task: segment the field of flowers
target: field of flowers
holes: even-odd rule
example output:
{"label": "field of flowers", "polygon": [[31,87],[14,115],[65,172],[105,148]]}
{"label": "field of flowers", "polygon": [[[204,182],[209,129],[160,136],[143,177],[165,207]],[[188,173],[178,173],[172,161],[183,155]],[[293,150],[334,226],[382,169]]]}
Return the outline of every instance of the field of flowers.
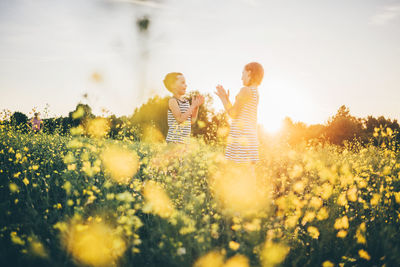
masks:
{"label": "field of flowers", "polygon": [[[262,160],[258,166],[231,165],[223,160],[223,147],[207,145],[194,139],[189,147],[172,146],[150,142],[117,141],[99,137],[63,136],[39,134],[25,134],[3,127],[0,131],[0,260],[1,266],[194,266],[199,267],[292,266],[400,266],[400,154],[390,142],[382,142],[381,146],[350,145],[343,147],[316,143],[292,148],[282,145],[262,144],[261,149]],[[391,131],[381,129],[376,131],[376,138],[390,138]]]}

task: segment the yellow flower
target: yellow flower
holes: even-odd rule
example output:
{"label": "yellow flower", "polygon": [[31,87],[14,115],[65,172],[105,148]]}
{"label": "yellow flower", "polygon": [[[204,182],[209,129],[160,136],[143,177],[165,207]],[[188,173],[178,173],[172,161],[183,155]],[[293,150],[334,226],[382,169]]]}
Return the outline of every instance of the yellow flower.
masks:
{"label": "yellow flower", "polygon": [[366,251],[362,249],[358,251],[358,253],[361,259],[362,258],[368,260],[370,260],[371,257],[370,256],[367,251]]}
{"label": "yellow flower", "polygon": [[337,202],[339,205],[344,206],[348,204],[346,196],[346,195],[344,192],[340,194],[337,200]]}
{"label": "yellow flower", "polygon": [[334,263],[333,263],[330,261],[324,261],[322,265],[322,267],[334,267]]}
{"label": "yellow flower", "polygon": [[326,207],[323,207],[318,211],[317,215],[317,219],[320,220],[324,220],[328,218],[329,216],[329,212],[327,208]]}
{"label": "yellow flower", "polygon": [[14,193],[19,191],[19,187],[14,183],[10,183],[9,186],[10,192]]}
{"label": "yellow flower", "polygon": [[105,170],[111,177],[111,178],[117,182],[126,184],[130,182],[133,177],[136,173],[139,167],[139,159],[136,152],[130,150],[125,148],[113,145],[115,146],[109,146],[105,149],[101,155],[101,157]]}
{"label": "yellow flower", "polygon": [[124,241],[120,236],[115,229],[104,223],[96,220],[83,222],[78,217],[75,218],[67,225],[59,227],[61,229],[61,239],[65,248],[70,252],[73,257],[83,265],[98,266],[114,266],[117,259],[123,255],[126,249],[126,245]]}
{"label": "yellow flower", "polygon": [[263,266],[275,266],[283,262],[290,250],[291,249],[287,246],[283,244],[271,242],[266,242],[261,252],[261,261]]}
{"label": "yellow flower", "polygon": [[43,258],[47,258],[48,256],[48,254],[45,248],[41,242],[40,242],[36,236],[32,236],[28,238],[29,244],[29,249],[32,254],[39,257]]}
{"label": "yellow flower", "polygon": [[370,203],[373,207],[374,206],[378,205],[379,202],[381,197],[380,194],[375,193],[374,195],[373,193],[372,199],[371,197]]}
{"label": "yellow flower", "polygon": [[76,170],[76,164],[69,164],[67,167],[68,170],[71,171]]}
{"label": "yellow flower", "polygon": [[229,248],[233,250],[234,251],[238,250],[240,246],[240,244],[234,241],[230,241],[229,244]]}
{"label": "yellow flower", "polygon": [[341,238],[345,238],[347,235],[347,231],[343,230],[341,230],[337,233],[337,237]]}
{"label": "yellow flower", "polygon": [[23,240],[19,237],[18,237],[16,232],[14,231],[10,233],[11,240],[14,244],[21,245],[25,245],[25,241]]}
{"label": "yellow flower", "polygon": [[307,228],[307,232],[309,233],[312,238],[317,239],[318,239],[318,238],[320,234],[318,228],[314,227],[315,226],[311,226]]}
{"label": "yellow flower", "polygon": [[312,197],[310,201],[310,206],[316,209],[319,209],[323,204],[323,202],[321,198],[317,197]]}
{"label": "yellow flower", "polygon": [[174,207],[172,202],[168,196],[160,185],[152,181],[147,181],[144,187],[143,192],[143,196],[145,200],[145,205],[143,209],[144,212],[153,212],[161,217],[166,218],[172,215],[174,211]]}
{"label": "yellow flower", "polygon": [[303,218],[301,223],[303,224],[301,225],[304,225],[309,222],[312,222],[316,216],[315,212],[311,211],[307,211]]}
{"label": "yellow flower", "polygon": [[332,185],[328,182],[327,182],[323,184],[322,187],[321,197],[325,200],[329,199],[332,194],[333,190],[333,189]]}
{"label": "yellow flower", "polygon": [[350,188],[347,192],[347,198],[348,200],[353,202],[357,201],[358,198],[357,193],[357,188],[354,186]]}
{"label": "yellow flower", "polygon": [[197,260],[193,266],[194,267],[222,267],[224,263],[224,255],[220,252],[216,251],[212,251],[201,257]]}
{"label": "yellow flower", "polygon": [[108,133],[110,129],[110,124],[109,120],[104,118],[99,117],[94,119],[93,119],[88,122],[86,132],[87,130],[87,134],[91,137],[97,138],[101,138],[105,137]]}
{"label": "yellow flower", "polygon": [[26,185],[30,184],[29,183],[29,181],[26,177],[23,179],[23,183]]}
{"label": "yellow flower", "polygon": [[348,229],[349,227],[349,223],[348,218],[349,217],[345,216],[344,217],[336,219],[334,224],[334,228],[339,230],[340,229]]}
{"label": "yellow flower", "polygon": [[393,195],[394,193],[396,203],[399,204],[400,204],[400,192],[394,192]]}
{"label": "yellow flower", "polygon": [[230,258],[229,258],[223,266],[224,267],[250,267],[248,258],[242,255],[238,254],[234,256]]}

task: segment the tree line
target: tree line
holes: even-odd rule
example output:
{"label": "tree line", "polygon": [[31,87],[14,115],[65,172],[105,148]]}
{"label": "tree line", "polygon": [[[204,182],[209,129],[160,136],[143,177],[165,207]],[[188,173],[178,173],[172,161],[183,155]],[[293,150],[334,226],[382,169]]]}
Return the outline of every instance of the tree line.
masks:
{"label": "tree line", "polygon": [[[400,126],[396,119],[391,119],[381,116],[377,117],[369,116],[365,118],[358,118],[350,114],[350,109],[343,105],[338,109],[336,114],[328,119],[325,124],[307,125],[301,122],[294,122],[289,118],[285,118],[280,132],[276,135],[278,139],[291,145],[312,141],[327,142],[343,146],[346,142],[356,141],[362,144],[373,142],[377,146],[383,142],[394,141],[400,144]],[[135,141],[164,141],[168,130],[167,120],[168,102],[169,97],[155,96],[134,110],[133,115],[119,117],[112,115],[102,118],[106,119],[108,127],[106,137],[116,139],[128,138]],[[212,107],[212,97],[208,94],[204,105],[200,106],[197,124],[193,124],[192,131],[193,135],[202,139],[207,143],[215,142],[220,143],[225,143],[229,132],[229,125],[228,118],[225,113],[215,111]],[[43,133],[69,135],[77,127],[85,128],[91,120],[101,117],[93,115],[90,105],[79,103],[73,111],[69,112],[67,117],[48,118],[43,120],[44,124]],[[29,119],[24,113],[14,112],[9,119],[1,123],[19,128],[23,132],[29,132]],[[265,136],[266,134],[260,125],[259,130],[260,135]],[[190,101],[198,92],[193,92],[188,96]]]}

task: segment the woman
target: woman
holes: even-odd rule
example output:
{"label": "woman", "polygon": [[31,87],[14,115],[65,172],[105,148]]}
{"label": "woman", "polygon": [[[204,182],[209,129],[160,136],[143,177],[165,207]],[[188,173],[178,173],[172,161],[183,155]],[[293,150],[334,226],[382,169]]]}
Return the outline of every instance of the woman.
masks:
{"label": "woman", "polygon": [[258,87],[261,83],[264,75],[264,71],[262,65],[256,62],[253,62],[246,65],[242,73],[242,79],[244,87],[240,91],[236,97],[233,105],[229,99],[229,91],[227,91],[220,85],[216,86],[217,91],[216,94],[221,100],[227,113],[232,119],[230,131],[228,138],[228,143],[225,153],[225,157],[229,160],[239,163],[257,163],[259,160],[259,152],[258,150],[259,144],[257,132],[257,110],[259,99]]}

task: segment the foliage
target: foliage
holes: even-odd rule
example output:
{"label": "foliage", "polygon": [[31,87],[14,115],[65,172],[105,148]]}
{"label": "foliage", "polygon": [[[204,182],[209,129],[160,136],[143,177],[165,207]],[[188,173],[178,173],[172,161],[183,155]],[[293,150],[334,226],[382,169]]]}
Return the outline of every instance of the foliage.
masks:
{"label": "foliage", "polygon": [[356,144],[341,146],[317,144],[293,147],[277,144],[261,145],[261,161],[255,170],[251,166],[239,167],[223,161],[222,147],[194,140],[190,146],[186,147],[147,142],[138,142],[127,139],[121,141],[96,137],[92,138],[42,134],[28,135],[2,124],[0,132],[0,212],[1,262],[7,265],[74,266],[213,266],[228,266],[241,263],[237,266],[355,266],[400,265],[399,207],[400,203],[400,155],[390,141],[394,134],[391,130],[376,128],[374,137],[380,146]]}

